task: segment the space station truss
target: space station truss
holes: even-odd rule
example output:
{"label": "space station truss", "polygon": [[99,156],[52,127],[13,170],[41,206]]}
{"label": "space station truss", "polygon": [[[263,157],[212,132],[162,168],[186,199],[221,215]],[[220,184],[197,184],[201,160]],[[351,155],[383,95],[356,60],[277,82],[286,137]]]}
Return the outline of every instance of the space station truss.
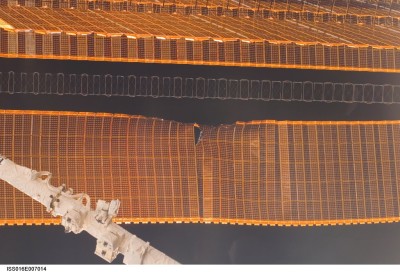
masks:
{"label": "space station truss", "polygon": [[77,60],[160,63],[257,67],[393,72],[400,72],[400,6],[398,1],[367,1],[363,3],[359,1],[263,1],[259,0],[231,1],[203,1],[197,0],[159,1],[60,1],[24,0],[12,1],[2,0],[0,4],[0,57]]}
{"label": "space station truss", "polygon": [[[65,184],[77,193],[85,192],[93,198],[92,204],[98,199],[110,200],[119,198],[121,206],[116,222],[123,223],[190,222],[296,226],[396,222],[400,219],[399,167],[400,163],[400,121],[357,121],[351,122],[269,121],[238,122],[230,125],[208,126],[181,123],[146,117],[99,113],[53,112],[0,110],[0,152],[17,163],[33,169],[51,171],[54,185]],[[40,205],[2,181],[0,187],[0,224],[59,224],[59,219],[50,217]],[[200,137],[195,136],[194,130],[201,130]]]}

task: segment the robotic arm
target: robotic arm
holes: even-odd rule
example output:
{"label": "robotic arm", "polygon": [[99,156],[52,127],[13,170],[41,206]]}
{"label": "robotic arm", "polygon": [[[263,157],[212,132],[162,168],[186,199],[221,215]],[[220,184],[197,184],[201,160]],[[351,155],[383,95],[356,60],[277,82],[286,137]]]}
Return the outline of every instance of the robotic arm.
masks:
{"label": "robotic arm", "polygon": [[39,172],[16,164],[5,157],[0,155],[0,178],[45,206],[48,212],[55,216],[62,216],[62,224],[65,228],[65,232],[72,232],[76,234],[82,231],[86,231],[97,239],[95,254],[107,261],[112,262],[116,257],[120,253],[124,255],[123,263],[128,264],[178,264],[176,261],[149,245],[149,243],[142,240],[111,221],[117,215],[120,203],[119,199],[108,202],[102,200],[98,200],[95,211],[90,209],[90,197],[85,194],[73,194],[72,189],[66,189],[65,184],[59,187],[55,187],[50,184],[51,173],[43,171]]}

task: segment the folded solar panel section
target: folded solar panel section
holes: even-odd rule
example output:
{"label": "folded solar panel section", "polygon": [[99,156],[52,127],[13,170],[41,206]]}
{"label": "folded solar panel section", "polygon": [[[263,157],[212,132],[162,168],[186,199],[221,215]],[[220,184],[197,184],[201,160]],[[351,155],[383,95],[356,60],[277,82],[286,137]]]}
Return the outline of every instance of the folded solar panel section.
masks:
{"label": "folded solar panel section", "polygon": [[[201,134],[196,144],[194,133],[195,125],[144,117],[122,115],[63,112],[22,111],[1,110],[0,115],[0,153],[20,164],[38,170],[52,171],[54,185],[65,184],[77,193],[85,192],[92,197],[92,205],[99,199],[121,199],[121,207],[116,221],[121,223],[158,222],[190,222],[296,226],[301,225],[326,225],[389,222],[396,222],[400,220],[399,209],[400,121],[324,122],[258,121],[216,126],[200,126]],[[53,218],[38,204],[4,182],[0,182],[0,224],[59,224],[59,219]]]}
{"label": "folded solar panel section", "polygon": [[361,1],[355,0],[348,1],[344,0],[310,0],[306,1],[298,0],[287,1],[287,0],[262,1],[256,0],[243,0],[235,2],[227,0],[166,0],[161,2],[156,0],[137,1],[117,0],[103,0],[101,1],[85,0],[1,0],[0,5],[54,8],[71,8],[85,10],[128,11],[151,12],[179,12],[181,9],[188,13],[206,13],[213,12],[225,14],[231,12],[271,12],[278,12],[281,16],[287,13],[299,13],[303,12],[312,13],[323,13],[337,15],[373,15],[379,17],[399,15],[400,6],[400,2],[396,0]]}
{"label": "folded solar panel section", "polygon": [[110,61],[168,63],[187,64],[291,68],[396,72],[400,71],[400,18],[393,16],[380,17],[373,13],[370,18],[363,15],[325,16],[321,13],[280,18],[279,11],[276,16],[271,17],[269,13],[250,16],[194,13],[126,11],[114,11],[91,9],[76,9],[46,8],[19,6],[0,6],[0,57],[9,57]]}

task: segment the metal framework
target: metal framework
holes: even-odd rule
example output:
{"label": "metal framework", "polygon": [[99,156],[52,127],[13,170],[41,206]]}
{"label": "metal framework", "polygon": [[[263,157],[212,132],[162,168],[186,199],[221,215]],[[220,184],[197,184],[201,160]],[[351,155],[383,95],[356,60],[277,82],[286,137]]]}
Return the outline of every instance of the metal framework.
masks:
{"label": "metal framework", "polygon": [[76,234],[85,231],[97,239],[95,254],[107,261],[111,262],[120,254],[124,255],[123,263],[128,264],[178,264],[175,260],[167,256],[136,236],[130,233],[123,228],[111,221],[118,212],[120,203],[118,199],[107,202],[103,200],[99,200],[96,204],[96,209],[91,209],[91,204],[90,197],[84,193],[73,194],[73,188],[67,188],[63,185],[59,187],[52,186],[50,182],[52,174],[46,171],[39,172],[16,164],[4,156],[0,155],[0,178],[11,186],[27,196],[32,198],[37,203],[42,204],[51,215],[61,217],[61,223],[65,228],[65,233],[72,232]]}
{"label": "metal framework", "polygon": [[[94,197],[94,202],[100,198],[105,200],[120,199],[122,204],[116,222],[122,223],[157,222],[192,222],[272,225],[325,225],[388,222],[400,221],[399,167],[400,161],[400,121],[340,122],[318,122],[258,121],[213,127],[180,123],[136,116],[86,113],[1,110],[0,115],[0,151],[17,163],[37,170],[48,169],[53,173],[55,186],[64,183],[78,192],[86,192]],[[49,217],[42,207],[7,184],[0,182],[0,224],[60,224],[59,220]],[[200,139],[196,142],[194,131],[196,125],[202,130]]]}

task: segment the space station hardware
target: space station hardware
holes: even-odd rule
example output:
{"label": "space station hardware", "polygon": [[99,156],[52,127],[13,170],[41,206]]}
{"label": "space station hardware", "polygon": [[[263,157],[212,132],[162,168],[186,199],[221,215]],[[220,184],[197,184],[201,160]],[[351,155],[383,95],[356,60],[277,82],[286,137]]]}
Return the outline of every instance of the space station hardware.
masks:
{"label": "space station hardware", "polygon": [[50,184],[52,173],[45,171],[39,172],[17,164],[5,157],[0,155],[0,179],[4,180],[17,189],[31,197],[46,207],[47,211],[54,216],[61,216],[61,223],[65,228],[65,233],[72,232],[77,234],[83,231],[87,231],[91,235],[97,239],[95,254],[99,256],[108,262],[112,262],[119,253],[124,255],[123,263],[128,264],[178,264],[178,262],[151,246],[146,242],[137,237],[112,221],[118,212],[120,201],[115,199],[110,202],[98,199],[95,211],[90,208],[90,197],[85,193],[74,194],[72,189],[63,185],[56,187]]}

